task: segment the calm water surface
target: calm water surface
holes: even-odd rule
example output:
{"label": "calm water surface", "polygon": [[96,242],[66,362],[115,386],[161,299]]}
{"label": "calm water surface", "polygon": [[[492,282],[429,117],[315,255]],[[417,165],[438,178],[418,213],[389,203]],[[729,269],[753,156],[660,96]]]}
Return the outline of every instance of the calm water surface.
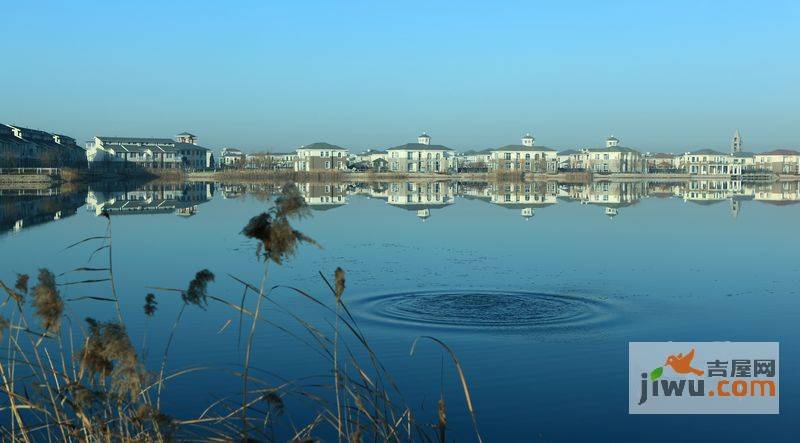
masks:
{"label": "calm water surface", "polygon": [[[422,343],[413,357],[408,354],[414,337],[431,334],[447,342],[461,358],[473,393],[480,428],[487,441],[647,441],[790,440],[795,432],[800,385],[791,377],[800,364],[797,319],[800,306],[799,251],[800,196],[794,183],[755,187],[739,183],[698,182],[681,184],[601,183],[579,186],[558,185],[411,183],[299,185],[314,213],[296,225],[325,248],[303,247],[287,265],[270,267],[269,283],[300,287],[323,298],[330,296],[317,272],[332,275],[337,265],[347,270],[347,301],[385,365],[394,374],[409,404],[419,407],[418,415],[433,421],[436,400],[443,385],[455,439],[471,441],[470,425],[453,367],[433,344]],[[3,196],[0,280],[13,281],[16,273],[49,267],[57,274],[84,265],[95,245],[63,250],[70,243],[106,232],[106,220],[96,215],[104,208],[112,213],[115,273],[130,333],[138,343],[147,325],[142,310],[144,294],[156,292],[160,309],[148,328],[149,365],[156,367],[181,301],[173,293],[154,291],[150,286],[184,288],[199,269],[208,268],[218,276],[209,293],[236,302],[243,289],[228,273],[257,284],[264,267],[256,258],[254,245],[238,234],[249,218],[267,208],[274,185],[206,184],[142,185],[119,183],[53,193],[49,196]],[[777,416],[630,416],[627,404],[627,347],[629,341],[781,341],[781,414]],[[243,349],[237,346],[238,316],[228,308],[211,304],[207,310],[188,309],[171,350],[170,371],[202,364],[216,369],[179,379],[167,386],[167,411],[179,417],[195,415],[216,398],[236,393],[241,385],[228,373],[240,365]],[[289,378],[330,374],[319,356],[288,335],[262,326],[257,336],[255,363],[262,378],[277,383],[276,373]],[[280,304],[321,327],[327,327],[323,311],[287,290],[277,288],[271,294]],[[70,302],[69,316],[112,318],[113,310],[103,302]],[[64,286],[65,298],[106,294],[106,285]],[[277,323],[291,327],[292,319],[268,306],[265,312]]]}

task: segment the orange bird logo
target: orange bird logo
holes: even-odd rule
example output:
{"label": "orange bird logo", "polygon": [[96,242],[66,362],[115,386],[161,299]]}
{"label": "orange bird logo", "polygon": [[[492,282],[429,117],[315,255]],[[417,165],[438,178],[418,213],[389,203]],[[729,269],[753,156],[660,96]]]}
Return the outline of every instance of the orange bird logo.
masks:
{"label": "orange bird logo", "polygon": [[677,355],[670,355],[666,361],[665,366],[669,366],[676,372],[680,374],[685,374],[692,373],[698,376],[702,376],[705,371],[691,367],[691,363],[694,357],[695,350],[693,347],[691,351],[684,356],[682,353]]}

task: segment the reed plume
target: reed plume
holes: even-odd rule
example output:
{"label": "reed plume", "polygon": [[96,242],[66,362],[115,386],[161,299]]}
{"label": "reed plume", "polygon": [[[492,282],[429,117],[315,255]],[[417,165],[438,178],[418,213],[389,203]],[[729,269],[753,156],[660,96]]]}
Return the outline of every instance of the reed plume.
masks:
{"label": "reed plume", "polygon": [[319,246],[312,238],[292,228],[289,222],[290,217],[300,218],[306,215],[308,210],[306,203],[294,185],[287,185],[283,187],[282,193],[275,201],[274,207],[269,210],[251,218],[246,226],[242,229],[242,234],[249,238],[260,240],[256,254],[264,253],[265,257],[279,265],[295,254],[299,243],[307,243]]}
{"label": "reed plume", "polygon": [[89,335],[84,348],[81,352],[81,367],[90,373],[104,377],[111,376],[111,384],[112,392],[120,396],[127,395],[132,399],[136,397],[141,390],[146,378],[146,374],[138,361],[138,357],[124,326],[116,322],[101,322],[87,317],[86,321],[89,327]]}
{"label": "reed plume", "polygon": [[155,295],[151,293],[148,293],[145,298],[144,312],[146,316],[151,317],[156,313],[158,303],[155,298]]}
{"label": "reed plume", "polygon": [[17,274],[17,279],[15,283],[15,288],[19,291],[23,293],[27,294],[28,290],[29,275],[25,274]]}
{"label": "reed plume", "polygon": [[215,277],[213,273],[207,269],[202,270],[197,272],[194,279],[190,281],[188,289],[182,293],[182,299],[187,304],[193,304],[200,307],[203,307],[207,305],[207,287],[209,283],[214,281]]}
{"label": "reed plume", "polygon": [[335,279],[335,291],[337,299],[340,300],[342,296],[345,289],[345,272],[342,268],[338,267],[337,268],[334,275]]}
{"label": "reed plume", "polygon": [[64,309],[64,303],[57,288],[54,274],[46,269],[40,269],[38,277],[38,283],[33,289],[33,305],[35,309],[35,314],[40,320],[43,328],[52,332],[58,332],[60,329],[62,316]]}
{"label": "reed plume", "polygon": [[4,337],[4,333],[9,327],[9,322],[5,317],[1,316],[0,317],[0,340]]}

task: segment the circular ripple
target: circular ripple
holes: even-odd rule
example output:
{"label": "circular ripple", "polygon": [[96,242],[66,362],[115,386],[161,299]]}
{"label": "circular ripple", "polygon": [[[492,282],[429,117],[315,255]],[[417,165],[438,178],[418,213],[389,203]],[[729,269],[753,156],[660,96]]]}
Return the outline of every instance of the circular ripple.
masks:
{"label": "circular ripple", "polygon": [[395,325],[454,328],[481,329],[531,329],[554,330],[573,328],[580,329],[593,327],[613,321],[617,311],[608,303],[578,296],[506,291],[473,291],[437,291],[411,292],[383,295],[362,299],[355,304],[357,314],[366,320]]}

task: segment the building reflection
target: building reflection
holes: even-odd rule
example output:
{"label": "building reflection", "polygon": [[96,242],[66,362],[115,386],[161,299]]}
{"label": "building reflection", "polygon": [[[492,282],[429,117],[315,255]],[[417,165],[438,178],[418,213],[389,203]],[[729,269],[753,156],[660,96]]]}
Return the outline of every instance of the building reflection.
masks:
{"label": "building reflection", "polygon": [[406,181],[404,182],[392,182],[388,184],[386,192],[387,203],[392,206],[416,213],[417,217],[424,221],[432,215],[432,210],[440,209],[452,205],[455,201],[455,193],[456,185],[452,182],[435,181],[429,182]]}
{"label": "building reflection", "polygon": [[528,183],[494,183],[489,186],[489,192],[490,202],[501,207],[509,209],[519,210],[521,215],[525,219],[530,219],[535,214],[535,210],[550,206],[556,204],[558,200],[558,192],[559,188],[557,182],[530,182]]}
{"label": "building reflection", "polygon": [[344,183],[298,183],[297,187],[309,208],[318,211],[323,211],[333,209],[347,204],[348,185]]}
{"label": "building reflection", "polygon": [[151,183],[128,189],[117,189],[105,187],[94,188],[90,186],[86,198],[87,209],[99,215],[105,212],[112,216],[119,215],[168,214],[172,213],[184,217],[190,217],[196,214],[198,210],[198,205],[208,202],[213,198],[214,190],[214,185],[210,183],[194,182],[187,182],[183,183]]}
{"label": "building reflection", "polygon": [[61,220],[76,214],[78,209],[84,204],[86,189],[82,187],[48,187],[44,188],[6,188],[0,189],[0,228],[4,234],[10,232],[15,233],[38,225]]}
{"label": "building reflection", "polygon": [[[745,182],[738,180],[703,179],[699,180],[657,182],[601,180],[586,183],[530,182],[470,182],[406,180],[360,183],[338,183],[308,182],[295,184],[311,210],[323,211],[346,206],[351,198],[380,199],[390,206],[411,212],[423,221],[435,215],[438,211],[456,203],[457,198],[493,207],[513,210],[526,220],[548,211],[555,205],[578,204],[600,208],[597,213],[613,219],[625,213],[644,199],[678,199],[700,207],[725,205],[734,220],[745,211],[747,205],[761,203],[777,206],[793,205],[800,202],[800,187],[797,181]],[[172,214],[188,217],[198,214],[198,206],[211,200],[216,192],[222,199],[254,198],[267,204],[279,195],[285,183],[260,182],[244,183],[145,183],[116,182],[93,184],[86,187],[0,188],[0,227],[6,232],[13,232],[43,223],[57,221],[74,214],[85,203],[87,209],[97,215],[106,212],[111,215]]]}

